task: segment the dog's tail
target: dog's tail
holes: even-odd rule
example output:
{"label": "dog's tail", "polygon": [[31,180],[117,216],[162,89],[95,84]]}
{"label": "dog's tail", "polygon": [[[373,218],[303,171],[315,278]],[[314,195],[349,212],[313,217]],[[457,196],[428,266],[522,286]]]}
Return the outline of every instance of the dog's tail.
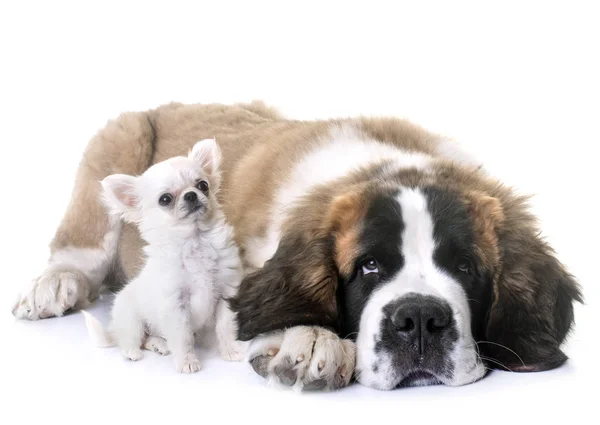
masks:
{"label": "dog's tail", "polygon": [[101,322],[90,313],[84,310],[80,310],[84,316],[88,332],[89,335],[94,345],[98,347],[112,347],[116,345],[113,338],[109,333],[104,327]]}

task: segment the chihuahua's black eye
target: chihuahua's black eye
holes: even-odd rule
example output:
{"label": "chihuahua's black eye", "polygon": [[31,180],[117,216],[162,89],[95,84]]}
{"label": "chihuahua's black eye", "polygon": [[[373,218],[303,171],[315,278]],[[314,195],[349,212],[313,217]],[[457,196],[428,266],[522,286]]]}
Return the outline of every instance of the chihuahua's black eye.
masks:
{"label": "chihuahua's black eye", "polygon": [[379,273],[379,267],[377,261],[374,259],[370,258],[366,260],[361,264],[361,268],[363,275],[366,275],[374,273]]}
{"label": "chihuahua's black eye", "polygon": [[159,204],[162,206],[167,206],[172,203],[173,198],[171,194],[166,193],[162,195],[161,195],[159,199]]}
{"label": "chihuahua's black eye", "polygon": [[197,188],[206,194],[208,192],[209,188],[208,182],[202,180],[197,183]]}

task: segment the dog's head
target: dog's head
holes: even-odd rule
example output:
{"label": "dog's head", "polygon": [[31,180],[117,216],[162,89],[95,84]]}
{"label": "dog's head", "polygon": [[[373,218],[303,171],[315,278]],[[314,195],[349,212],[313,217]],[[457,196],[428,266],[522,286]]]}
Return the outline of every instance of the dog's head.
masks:
{"label": "dog's head", "polygon": [[139,177],[120,174],[113,174],[102,180],[103,198],[110,212],[120,215],[126,221],[138,224],[141,233],[145,240],[151,243],[174,235],[180,231],[186,233],[190,228],[200,226],[216,208],[217,202],[215,195],[219,187],[220,179],[219,167],[220,151],[214,139],[198,141],[187,156],[174,157],[154,165]]}
{"label": "dog's head", "polygon": [[411,171],[371,176],[365,183],[361,178],[318,190],[299,203],[285,225],[277,253],[261,269],[247,276],[231,306],[237,311],[240,339],[247,340],[265,332],[301,324],[326,326],[336,329],[341,336],[355,339],[357,346],[357,378],[362,384],[381,389],[432,383],[460,385],[481,379],[487,367],[500,367],[515,371],[539,371],[557,367],[567,359],[560,347],[573,322],[572,300],[581,300],[578,286],[555,258],[550,247],[539,237],[534,218],[526,211],[525,200],[475,170],[465,171],[448,164],[439,164],[434,172]]}

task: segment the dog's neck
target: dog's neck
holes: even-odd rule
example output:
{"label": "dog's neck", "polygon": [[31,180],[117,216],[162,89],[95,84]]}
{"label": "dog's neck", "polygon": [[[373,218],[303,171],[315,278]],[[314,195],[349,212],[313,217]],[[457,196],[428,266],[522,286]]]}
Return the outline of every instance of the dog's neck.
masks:
{"label": "dog's neck", "polygon": [[141,235],[147,244],[144,250],[148,257],[166,258],[169,257],[177,258],[183,255],[189,255],[190,250],[199,251],[204,247],[206,249],[210,248],[212,240],[219,237],[225,227],[225,219],[223,213],[219,211],[209,217],[181,226],[175,226],[162,232],[158,232],[150,237],[147,235]]}

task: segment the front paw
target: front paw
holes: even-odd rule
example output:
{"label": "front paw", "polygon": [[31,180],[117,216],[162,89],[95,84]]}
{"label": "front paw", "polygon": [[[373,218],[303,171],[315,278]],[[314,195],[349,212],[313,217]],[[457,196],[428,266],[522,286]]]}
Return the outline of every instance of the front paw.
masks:
{"label": "front paw", "polygon": [[199,360],[193,355],[188,355],[183,358],[176,360],[176,368],[178,372],[187,374],[194,373],[198,372],[201,368],[201,364]]}
{"label": "front paw", "polygon": [[35,320],[58,316],[62,316],[66,311],[76,308],[82,308],[87,305],[90,293],[90,284],[88,279],[83,273],[76,269],[50,266],[37,278],[30,282],[28,286],[18,297],[11,311],[16,318],[21,319]]}
{"label": "front paw", "polygon": [[236,341],[219,342],[219,352],[223,360],[230,361],[240,361],[244,358],[248,348],[249,343],[235,340]]}
{"label": "front paw", "polygon": [[250,348],[249,359],[252,366],[257,373],[274,383],[285,386],[290,386],[298,390],[332,390],[347,386],[351,379],[355,365],[356,351],[354,342],[340,338],[332,332],[320,327],[299,326],[263,337],[256,338]]}
{"label": "front paw", "polygon": [[125,348],[120,350],[123,357],[129,360],[133,361],[137,361],[141,359],[142,359],[143,355],[142,351],[138,348]]}

